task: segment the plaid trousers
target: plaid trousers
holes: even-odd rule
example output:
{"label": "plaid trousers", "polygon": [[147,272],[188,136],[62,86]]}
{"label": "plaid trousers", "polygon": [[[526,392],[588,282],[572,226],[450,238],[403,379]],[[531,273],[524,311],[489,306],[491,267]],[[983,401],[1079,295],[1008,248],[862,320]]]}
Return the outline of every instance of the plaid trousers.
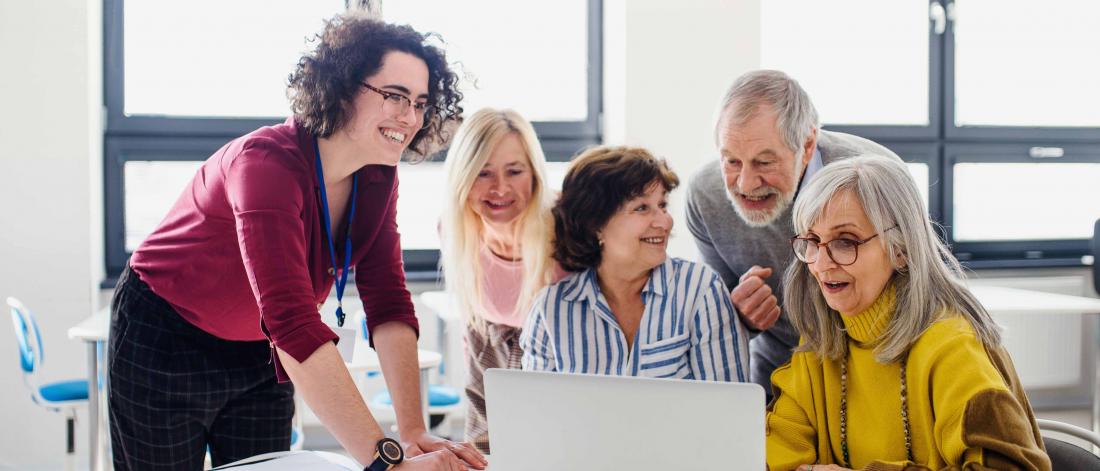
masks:
{"label": "plaid trousers", "polygon": [[483,335],[467,324],[465,339],[465,354],[467,365],[467,378],[465,390],[469,403],[465,428],[465,439],[483,453],[490,454],[490,449],[484,387],[484,373],[487,369],[496,368],[521,369],[522,353],[519,343],[520,329],[504,325],[487,322],[488,330]]}
{"label": "plaid trousers", "polygon": [[227,341],[209,334],[188,322],[127,267],[120,278],[114,294],[108,355],[110,432],[115,470],[202,470],[207,450],[215,466],[263,453],[289,449],[294,408],[292,384],[276,382],[269,346],[266,341]]}

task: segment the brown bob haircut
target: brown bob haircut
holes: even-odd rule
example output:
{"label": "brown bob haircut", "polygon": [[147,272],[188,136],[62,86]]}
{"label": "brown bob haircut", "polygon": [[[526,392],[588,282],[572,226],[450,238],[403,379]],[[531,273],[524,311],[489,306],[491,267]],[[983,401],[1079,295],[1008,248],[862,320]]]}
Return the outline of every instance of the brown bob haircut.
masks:
{"label": "brown bob haircut", "polygon": [[574,272],[596,267],[601,263],[602,251],[597,235],[617,211],[630,200],[645,193],[646,189],[657,182],[670,192],[679,185],[679,179],[663,159],[658,159],[643,148],[599,146],[587,150],[574,159],[564,179],[561,194],[552,211],[555,224],[555,238],[553,246],[553,258],[566,270]]}
{"label": "brown bob haircut", "polygon": [[294,71],[288,78],[288,95],[296,122],[316,137],[328,137],[344,126],[351,117],[354,98],[360,93],[362,81],[378,72],[387,53],[394,51],[404,52],[422,59],[428,67],[428,103],[433,111],[425,118],[426,124],[411,140],[409,150],[422,157],[430,155],[448,138],[443,131],[448,124],[458,119],[463,110],[459,103],[463,97],[457,88],[458,76],[451,70],[441,49],[427,43],[435,34],[420,34],[408,25],[395,25],[372,19],[362,12],[348,12],[326,21],[324,30],[315,36],[316,49],[300,58]]}

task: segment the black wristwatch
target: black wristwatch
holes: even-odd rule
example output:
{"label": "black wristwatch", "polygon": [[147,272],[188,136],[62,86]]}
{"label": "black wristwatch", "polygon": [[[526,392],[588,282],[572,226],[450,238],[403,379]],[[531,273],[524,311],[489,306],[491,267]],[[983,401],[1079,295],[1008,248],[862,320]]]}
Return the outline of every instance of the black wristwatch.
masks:
{"label": "black wristwatch", "polygon": [[369,465],[364,468],[364,471],[386,471],[403,462],[404,458],[404,452],[399,442],[390,438],[383,438],[377,444],[374,459]]}

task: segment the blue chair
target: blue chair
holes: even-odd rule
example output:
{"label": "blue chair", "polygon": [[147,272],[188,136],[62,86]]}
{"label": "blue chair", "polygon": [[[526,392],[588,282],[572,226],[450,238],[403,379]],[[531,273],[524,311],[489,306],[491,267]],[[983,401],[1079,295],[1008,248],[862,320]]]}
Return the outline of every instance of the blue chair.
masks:
{"label": "blue chair", "polygon": [[299,404],[296,397],[295,402],[296,410],[292,422],[291,438],[290,451],[296,451],[303,450],[304,438],[303,423],[301,415],[298,408]]}
{"label": "blue chair", "polygon": [[23,372],[24,382],[30,393],[33,401],[51,411],[64,413],[67,420],[67,452],[70,463],[75,453],[75,410],[77,406],[86,406],[88,401],[88,381],[84,379],[60,381],[40,385],[36,375],[44,364],[44,351],[40,332],[32,314],[21,302],[9,296],[6,301],[10,309],[20,356],[20,366]]}
{"label": "blue chair", "polygon": [[[456,410],[461,402],[461,396],[454,388],[444,385],[428,384],[428,410],[430,423],[426,427],[433,429],[443,422],[448,414]],[[379,408],[392,409],[393,405],[392,399],[388,390],[383,390],[372,397],[369,405],[373,408]],[[369,340],[369,332],[367,327],[365,313],[361,311],[356,315],[364,340]],[[379,375],[379,372],[369,372],[366,377],[371,378]],[[440,367],[441,374],[445,365],[441,362]]]}
{"label": "blue chair", "polygon": [[[429,406],[428,410],[431,423],[427,425],[431,430],[441,424],[448,414],[456,410],[461,401],[461,397],[455,389],[444,385],[429,385],[428,390]],[[392,398],[387,390],[383,390],[375,395],[371,401],[372,408],[393,408]]]}

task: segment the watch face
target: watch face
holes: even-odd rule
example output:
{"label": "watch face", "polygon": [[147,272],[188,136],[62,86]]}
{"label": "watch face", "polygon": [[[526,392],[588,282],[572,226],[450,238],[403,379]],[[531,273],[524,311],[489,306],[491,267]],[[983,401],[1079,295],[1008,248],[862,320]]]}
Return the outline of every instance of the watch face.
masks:
{"label": "watch face", "polygon": [[397,442],[388,440],[380,444],[380,454],[388,461],[392,463],[400,462],[403,457],[403,454],[399,444]]}

